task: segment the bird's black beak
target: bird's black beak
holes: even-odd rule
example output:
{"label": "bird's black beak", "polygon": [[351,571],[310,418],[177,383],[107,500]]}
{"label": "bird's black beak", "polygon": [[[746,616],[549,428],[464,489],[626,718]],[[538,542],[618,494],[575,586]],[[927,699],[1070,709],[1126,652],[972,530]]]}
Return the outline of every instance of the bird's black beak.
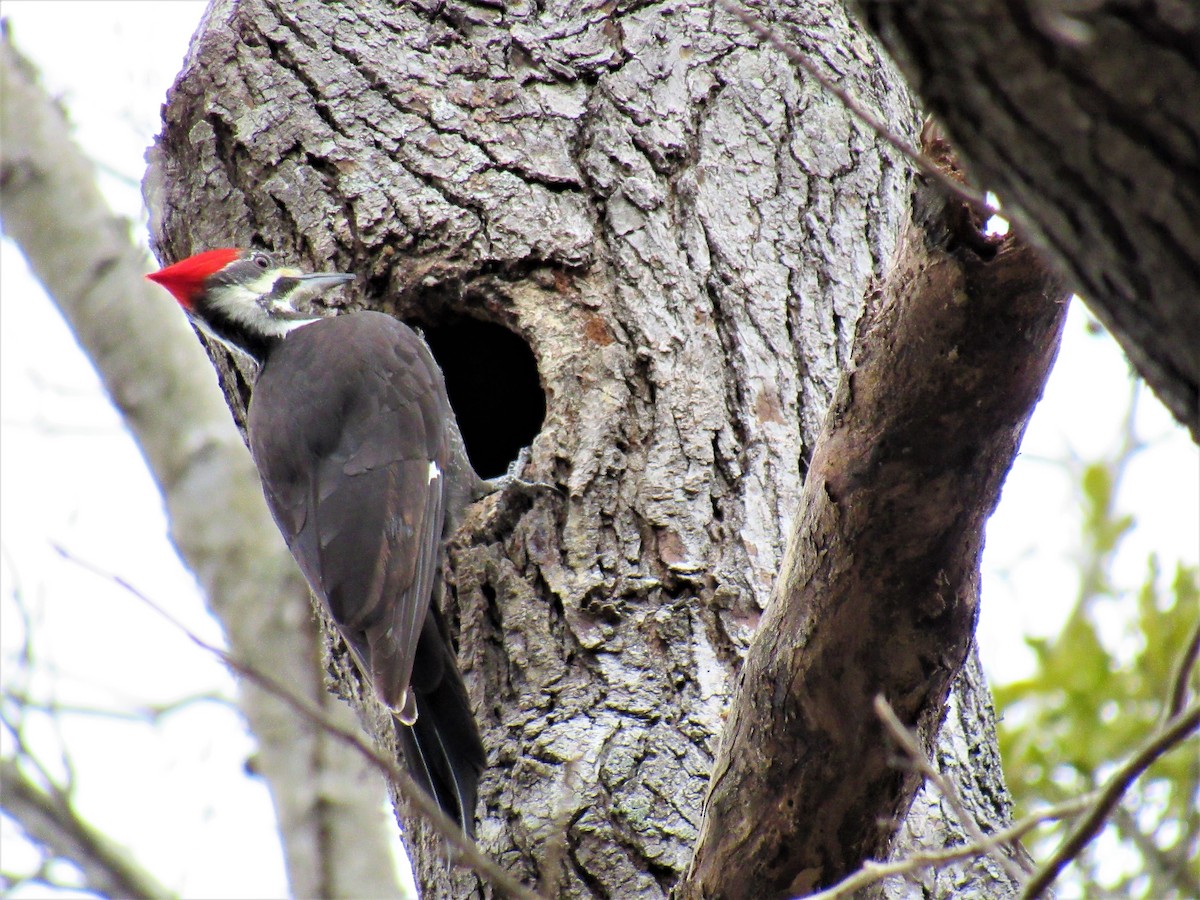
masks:
{"label": "bird's black beak", "polygon": [[290,277],[296,284],[287,294],[287,299],[292,305],[304,304],[321,295],[333,288],[354,280],[355,276],[351,274],[339,273],[317,273],[313,274],[303,274]]}
{"label": "bird's black beak", "polygon": [[304,274],[296,277],[296,280],[310,284],[319,286],[321,290],[353,281],[355,277],[353,274],[337,273],[316,273],[314,274]]}

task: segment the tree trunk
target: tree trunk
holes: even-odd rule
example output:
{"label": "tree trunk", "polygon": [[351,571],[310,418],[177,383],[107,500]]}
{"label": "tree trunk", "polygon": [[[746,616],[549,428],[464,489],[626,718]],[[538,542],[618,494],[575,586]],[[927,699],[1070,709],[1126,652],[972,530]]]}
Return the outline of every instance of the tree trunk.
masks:
{"label": "tree trunk", "polygon": [[[89,357],[162,490],[174,544],[198,580],[235,656],[288,682],[302,695],[342,716],[324,689],[319,637],[308,611],[307,591],[268,513],[250,458],[235,431],[189,326],[162,291],[144,280],[145,254],[129,240],[128,225],[111,214],[96,187],[93,167],[74,144],[62,111],[37,83],[34,73],[5,37],[0,43],[0,65],[4,158],[0,173],[5,231],[19,246]],[[395,892],[394,868],[379,814],[379,781],[353,750],[297,721],[285,704],[254,686],[243,684],[238,705],[259,744],[255,767],[269,786],[279,825],[291,890],[297,896],[356,897]]]}
{"label": "tree trunk", "polygon": [[[834,883],[865,860],[884,857],[920,783],[919,772],[896,764],[896,749],[876,711],[876,697],[885,699],[904,726],[917,729],[928,752],[941,726],[950,689],[969,651],[979,607],[979,569],[985,525],[1057,352],[1067,299],[1029,247],[1015,240],[982,241],[976,221],[962,215],[962,207],[925,186],[915,191],[914,222],[904,233],[889,275],[870,298],[856,335],[851,366],[841,380],[812,460],[776,591],[748,653],[712,777],[701,837],[683,896],[735,898],[805,894]],[[944,159],[948,149],[931,135],[926,147]]]}
{"label": "tree trunk", "polygon": [[1200,21],[1194,3],[1091,3],[930,0],[903,2],[859,0],[869,25],[899,61],[924,103],[943,123],[981,187],[994,191],[1021,232],[1046,253],[1122,346],[1134,366],[1195,440],[1200,440],[1200,201]]}
{"label": "tree trunk", "polygon": [[[352,6],[244,0],[213,4],[172,93],[146,182],[157,249],[165,262],[214,245],[262,245],[298,262],[361,274],[350,304],[384,310],[462,341],[464,318],[497,322],[519,335],[535,354],[546,410],[525,475],[562,486],[563,495],[498,496],[477,505],[450,548],[446,604],[489,759],[479,801],[479,840],[507,869],[558,897],[665,897],[688,867],[733,682],[780,570],[807,463],[849,351],[868,284],[882,279],[909,211],[910,178],[884,142],[728,15],[699,1],[645,6],[358,2]],[[775,8],[777,23],[882,120],[911,138],[918,119],[896,74],[836,1]],[[465,896],[475,876],[447,869],[441,844],[418,822],[405,817],[408,843],[425,896]],[[236,416],[242,417],[252,373],[211,347]],[[465,365],[502,384],[508,373],[492,353],[454,353],[440,356],[448,377]],[[513,390],[505,400],[500,429],[542,401]],[[364,708],[363,716],[386,744],[386,717]],[[988,721],[977,673],[966,693]],[[358,697],[354,673],[343,666],[343,694]],[[484,429],[484,444],[508,437]]]}

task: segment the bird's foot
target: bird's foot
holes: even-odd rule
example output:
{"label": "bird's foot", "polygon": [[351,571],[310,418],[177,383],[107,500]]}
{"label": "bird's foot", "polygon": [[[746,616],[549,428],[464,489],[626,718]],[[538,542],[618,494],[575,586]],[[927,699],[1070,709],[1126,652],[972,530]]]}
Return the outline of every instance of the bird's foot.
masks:
{"label": "bird's foot", "polygon": [[514,490],[521,493],[530,493],[540,490],[550,491],[560,495],[565,495],[563,489],[556,485],[545,482],[535,481],[527,481],[519,476],[529,462],[530,446],[525,446],[519,452],[517,456],[510,465],[506,474],[483,482],[488,493],[504,490]]}

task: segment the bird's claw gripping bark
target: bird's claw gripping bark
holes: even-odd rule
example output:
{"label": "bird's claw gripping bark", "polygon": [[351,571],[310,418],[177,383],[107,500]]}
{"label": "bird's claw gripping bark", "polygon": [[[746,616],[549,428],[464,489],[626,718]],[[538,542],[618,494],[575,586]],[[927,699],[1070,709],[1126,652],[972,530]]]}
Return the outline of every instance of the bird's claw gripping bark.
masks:
{"label": "bird's claw gripping bark", "polygon": [[547,482],[533,481],[528,481],[520,477],[520,473],[524,470],[529,461],[530,447],[525,445],[519,452],[504,475],[483,481],[484,493],[487,494],[503,490],[513,490],[520,493],[531,493],[538,490],[546,490],[565,497],[565,492],[561,487]]}

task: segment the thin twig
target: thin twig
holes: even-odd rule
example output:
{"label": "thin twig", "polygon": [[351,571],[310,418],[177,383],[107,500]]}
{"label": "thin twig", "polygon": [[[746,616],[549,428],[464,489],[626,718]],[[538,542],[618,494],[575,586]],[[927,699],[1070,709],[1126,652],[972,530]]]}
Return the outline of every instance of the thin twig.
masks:
{"label": "thin twig", "polygon": [[[4,784],[4,806],[6,813],[19,823],[30,839],[44,853],[69,860],[81,873],[88,889],[101,895],[155,898],[169,898],[172,894],[148,873],[129,860],[126,853],[107,836],[82,819],[67,793],[53,780],[40,785],[24,771],[16,757],[0,758],[0,779]],[[32,762],[26,755],[23,761]]]}
{"label": "thin twig", "polygon": [[[1177,896],[1183,898],[1200,898],[1200,871],[1193,877],[1188,860],[1159,847],[1155,840],[1155,834],[1163,823],[1151,824],[1149,833],[1144,829],[1136,814],[1137,810],[1131,810],[1127,804],[1120,804],[1113,811],[1111,819],[1121,837],[1130,840],[1142,858],[1145,869],[1153,879],[1169,882],[1173,886]],[[1186,839],[1180,841],[1176,848],[1187,854],[1188,847]],[[1131,877],[1137,877],[1142,873],[1136,873]]]}
{"label": "thin twig", "polygon": [[1103,827],[1112,809],[1121,799],[1130,786],[1155,760],[1181,742],[1200,727],[1200,702],[1189,707],[1172,719],[1165,728],[1157,732],[1123,765],[1110,778],[1099,792],[1092,809],[1027,883],[1022,894],[1023,900],[1031,900],[1040,896],[1048,888],[1065,866],[1073,860]]}
{"label": "thin twig", "polygon": [[885,141],[913,163],[919,171],[949,194],[970,206],[985,217],[998,214],[999,210],[986,202],[983,197],[946,175],[930,158],[892,131],[869,110],[847,91],[826,76],[800,51],[787,42],[771,28],[759,21],[754,13],[731,0],[715,0],[718,5],[736,18],[757,36],[786,56],[788,60],[801,69],[843,104],[845,108]]}
{"label": "thin twig", "polygon": [[1041,824],[1075,816],[1085,811],[1094,799],[1094,795],[1088,795],[1048,807],[1023,819],[1016,823],[991,835],[982,843],[975,842],[925,853],[919,853],[887,863],[868,861],[857,871],[833,886],[821,892],[807,896],[804,900],[834,900],[855,895],[861,889],[886,878],[905,875],[925,869],[942,867],[962,860],[974,858],[992,853],[995,849],[1014,843]]}
{"label": "thin twig", "polygon": [[1187,702],[1190,678],[1200,657],[1200,619],[1198,619],[1183,653],[1177,663],[1177,667],[1173,677],[1167,703],[1160,728],[1165,727],[1167,723],[1182,711]]}
{"label": "thin twig", "polygon": [[24,711],[32,711],[51,716],[69,716],[92,717],[142,723],[152,725],[169,716],[200,703],[210,703],[231,708],[235,705],[230,698],[215,692],[204,692],[180,698],[167,703],[133,706],[124,709],[65,704],[54,701],[42,701],[34,699],[26,693],[6,690],[0,695]]}
{"label": "thin twig", "polygon": [[[974,843],[987,846],[989,840],[974,818],[965,808],[955,789],[927,759],[917,740],[909,730],[898,718],[889,703],[882,695],[877,695],[874,702],[875,711],[889,731],[922,774],[934,784],[939,792],[949,804],[963,827]],[[1000,864],[1013,882],[1018,885],[1024,882],[1026,874],[999,846],[994,846],[988,851]]]}
{"label": "thin twig", "polygon": [[271,677],[200,638],[158,604],[121,577],[76,557],[59,545],[53,548],[65,558],[102,577],[109,579],[146,605],[179,630],[194,644],[219,658],[230,669],[282,701],[305,719],[353,748],[384,775],[445,841],[461,855],[461,861],[485,879],[502,894],[521,900],[538,900],[538,895],[527,889],[485,855],[415,782],[390,759],[385,757],[354,733],[336,722],[323,711],[297,695]]}

